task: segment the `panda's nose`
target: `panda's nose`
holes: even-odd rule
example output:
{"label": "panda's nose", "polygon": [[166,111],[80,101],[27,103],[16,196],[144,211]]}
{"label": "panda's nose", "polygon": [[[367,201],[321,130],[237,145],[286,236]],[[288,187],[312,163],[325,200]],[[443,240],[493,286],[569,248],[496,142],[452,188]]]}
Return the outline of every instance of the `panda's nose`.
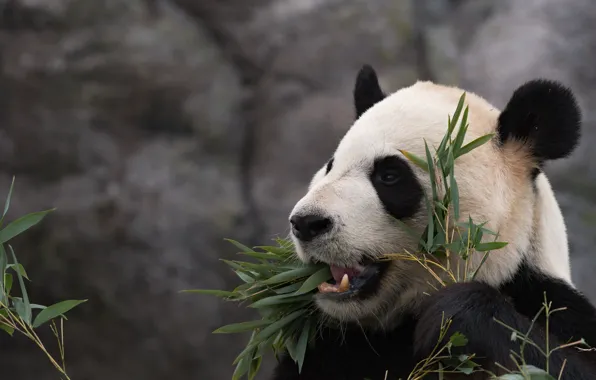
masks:
{"label": "panda's nose", "polygon": [[318,215],[311,215],[299,216],[295,215],[290,218],[290,223],[292,227],[292,232],[300,241],[310,241],[319,236],[331,230],[333,224],[331,219]]}

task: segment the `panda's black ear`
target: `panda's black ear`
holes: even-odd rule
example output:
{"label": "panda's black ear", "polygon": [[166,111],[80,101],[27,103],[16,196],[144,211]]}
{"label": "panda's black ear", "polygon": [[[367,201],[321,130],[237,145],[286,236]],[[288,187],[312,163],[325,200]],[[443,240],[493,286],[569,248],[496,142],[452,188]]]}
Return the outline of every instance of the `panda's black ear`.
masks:
{"label": "panda's black ear", "polygon": [[385,95],[380,87],[377,74],[372,66],[368,65],[364,65],[358,72],[353,93],[356,115],[357,120],[361,115],[375,104],[384,99],[386,95]]}
{"label": "panda's black ear", "polygon": [[498,132],[501,144],[505,144],[511,140],[516,140],[528,145],[534,158],[540,163],[546,160],[551,160],[566,157],[575,149],[580,137],[581,112],[574,96],[570,90],[558,82],[546,80],[535,80],[526,83],[516,90],[499,117],[498,124]]}

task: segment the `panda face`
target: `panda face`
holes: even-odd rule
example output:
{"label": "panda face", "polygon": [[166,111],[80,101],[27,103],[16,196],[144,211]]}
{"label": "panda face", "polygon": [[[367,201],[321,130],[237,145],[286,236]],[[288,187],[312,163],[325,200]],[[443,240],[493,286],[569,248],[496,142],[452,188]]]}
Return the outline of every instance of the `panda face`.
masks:
{"label": "panda face", "polygon": [[[415,307],[425,292],[432,290],[430,274],[415,261],[377,261],[383,254],[415,252],[417,243],[400,225],[397,220],[404,222],[413,230],[421,234],[427,222],[424,194],[430,187],[428,175],[409,162],[403,155],[403,150],[425,157],[424,141],[431,147],[437,147],[445,133],[448,115],[453,114],[463,90],[421,82],[386,97],[380,89],[373,70],[366,68],[359,74],[354,95],[358,119],[344,137],[330,160],[315,175],[306,194],[294,207],[289,218],[297,254],[301,260],[328,263],[336,284],[323,284],[316,298],[317,305],[327,314],[342,321],[379,322],[384,325],[402,311]],[[466,218],[470,215],[476,223],[488,221],[488,228],[499,232],[513,248],[499,251],[499,257],[487,259],[479,278],[496,286],[511,276],[524,257],[519,252],[529,251],[535,226],[536,183],[544,183],[534,181],[536,168],[550,153],[536,150],[546,145],[540,136],[516,135],[515,123],[523,127],[525,119],[515,121],[518,113],[524,114],[530,104],[523,98],[526,109],[508,108],[502,113],[478,96],[468,93],[466,98],[469,126],[465,143],[488,133],[495,133],[494,140],[457,159],[456,174],[460,195],[460,214]],[[561,260],[551,261],[551,268],[562,267]],[[508,119],[506,128],[502,126],[503,113]],[[541,191],[551,191],[547,184],[541,186]],[[565,147],[558,146],[558,151],[565,151]],[[504,129],[509,135],[500,136]]]}

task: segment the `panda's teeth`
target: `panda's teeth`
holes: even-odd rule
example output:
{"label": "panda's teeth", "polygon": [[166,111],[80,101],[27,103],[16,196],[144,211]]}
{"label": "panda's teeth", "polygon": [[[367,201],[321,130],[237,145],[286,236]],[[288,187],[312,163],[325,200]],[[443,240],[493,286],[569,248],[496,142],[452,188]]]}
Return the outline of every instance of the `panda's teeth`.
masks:
{"label": "panda's teeth", "polygon": [[342,293],[348,290],[350,286],[348,274],[344,274],[341,281],[339,285],[337,284],[331,284],[327,282],[324,282],[318,285],[318,289],[320,293]]}
{"label": "panda's teeth", "polygon": [[337,285],[333,285],[326,282],[322,282],[318,287],[319,292],[322,293],[330,293],[334,292],[337,293],[338,291],[338,287]]}
{"label": "panda's teeth", "polygon": [[340,292],[344,292],[348,290],[350,285],[349,282],[349,277],[347,273],[343,275],[341,282],[339,285],[338,290]]}

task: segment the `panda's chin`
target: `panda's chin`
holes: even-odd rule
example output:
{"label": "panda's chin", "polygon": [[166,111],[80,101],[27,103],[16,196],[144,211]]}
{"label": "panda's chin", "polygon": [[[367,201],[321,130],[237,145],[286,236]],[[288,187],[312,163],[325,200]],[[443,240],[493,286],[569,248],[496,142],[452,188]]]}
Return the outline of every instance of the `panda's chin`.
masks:
{"label": "panda's chin", "polygon": [[[339,268],[330,265],[331,270],[335,278],[328,283],[324,283],[319,286],[319,291],[316,296],[319,300],[323,300],[337,302],[347,302],[357,300],[364,300],[375,295],[381,283],[382,278],[390,264],[389,261],[367,261],[360,264],[357,269],[353,268],[343,268],[344,274],[338,273]],[[347,277],[348,285],[341,283],[343,275]]]}

